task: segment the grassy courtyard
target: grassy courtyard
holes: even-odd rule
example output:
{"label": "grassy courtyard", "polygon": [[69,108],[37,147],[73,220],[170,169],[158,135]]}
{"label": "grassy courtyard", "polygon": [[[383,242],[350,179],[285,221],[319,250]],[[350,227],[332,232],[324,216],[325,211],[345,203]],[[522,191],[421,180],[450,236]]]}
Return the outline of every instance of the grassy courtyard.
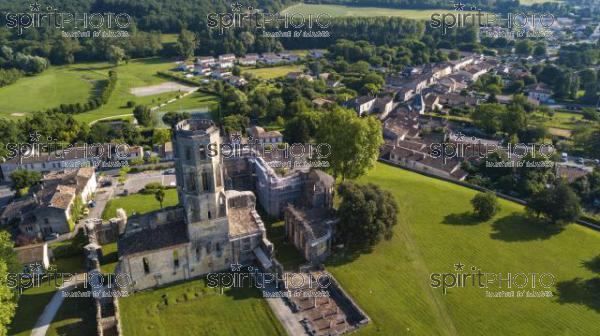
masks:
{"label": "grassy courtyard", "polygon": [[203,280],[196,280],[167,287],[138,293],[120,300],[120,305],[123,330],[124,334],[129,336],[142,335],[247,335],[285,335],[285,331],[270,309],[267,303],[256,290],[247,288],[225,290],[222,295],[217,289],[207,288]]}
{"label": "grassy courtyard", "polygon": [[[406,334],[429,335],[546,335],[598,335],[600,311],[576,293],[576,278],[591,279],[595,274],[584,265],[599,253],[600,233],[574,224],[559,233],[549,232],[528,221],[521,206],[501,200],[502,211],[488,222],[476,223],[468,212],[472,208],[469,202],[475,192],[469,189],[378,163],[374,170],[359,181],[374,183],[394,193],[399,206],[399,218],[392,240],[379,243],[371,252],[360,255],[339,255],[328,263],[327,268],[373,320],[372,324],[359,331],[360,335],[389,335]],[[485,298],[485,289],[471,287],[450,289],[447,295],[431,287],[430,273],[455,273],[454,264],[461,262],[467,273],[473,266],[485,272],[502,273],[553,273],[557,285],[552,288],[554,296],[550,298]],[[558,291],[557,287],[572,289]]]}
{"label": "grassy courtyard", "polygon": [[[160,208],[160,203],[155,198],[154,194],[133,194],[128,196],[116,197],[108,202],[102,214],[102,219],[107,220],[116,216],[116,212],[118,208],[123,208],[130,217],[133,213],[142,214],[161,209]],[[163,203],[163,207],[165,207],[177,205],[178,201],[177,191],[175,188],[165,189],[165,197]]]}
{"label": "grassy courtyard", "polygon": [[[442,14],[447,12],[451,13],[453,9],[434,9],[430,10],[408,9],[387,8],[379,7],[367,7],[321,4],[312,4],[300,3],[289,7],[282,11],[282,14],[288,13],[290,15],[296,13],[306,15],[312,14],[315,15],[323,13],[329,14],[332,17],[374,17],[378,16],[391,17],[401,17],[420,20],[429,20],[432,14]],[[462,11],[459,13],[471,13],[468,11]]]}

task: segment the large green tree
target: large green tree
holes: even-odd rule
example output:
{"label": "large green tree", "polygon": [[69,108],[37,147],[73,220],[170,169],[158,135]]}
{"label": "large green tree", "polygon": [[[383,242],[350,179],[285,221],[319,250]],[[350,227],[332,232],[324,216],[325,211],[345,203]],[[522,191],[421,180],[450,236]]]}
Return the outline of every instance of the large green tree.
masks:
{"label": "large green tree", "polygon": [[361,185],[351,182],[343,182],[339,188],[339,195],[342,200],[338,210],[338,214],[340,221],[337,226],[336,235],[336,240],[353,247],[371,247],[383,238],[390,239],[393,233],[393,227],[397,222],[397,204],[392,194],[388,191],[384,190],[373,184]]}
{"label": "large green tree", "polygon": [[196,48],[198,43],[196,37],[194,33],[186,29],[182,29],[177,41],[176,46],[177,51],[179,55],[186,59],[194,56],[194,52]]}
{"label": "large green tree", "polygon": [[330,165],[328,169],[335,177],[349,178],[351,179],[356,178],[366,173],[368,169],[372,168],[378,157],[379,153],[379,148],[384,144],[382,132],[381,124],[376,118],[372,117],[360,118],[354,111],[341,108],[337,108],[329,112],[324,114],[320,119],[317,130],[316,137],[317,142],[321,145],[328,145],[331,149],[331,153],[327,158],[323,159],[328,161]]}
{"label": "large green tree", "polygon": [[550,187],[533,194],[527,204],[527,209],[538,217],[543,216],[547,218],[551,224],[563,224],[577,220],[581,214],[581,208],[578,197],[565,181],[559,180]]}

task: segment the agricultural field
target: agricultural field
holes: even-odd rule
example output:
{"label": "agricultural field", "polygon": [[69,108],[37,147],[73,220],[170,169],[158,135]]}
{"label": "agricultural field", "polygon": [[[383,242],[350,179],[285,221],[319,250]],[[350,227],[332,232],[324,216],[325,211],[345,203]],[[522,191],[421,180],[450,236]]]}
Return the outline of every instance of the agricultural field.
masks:
{"label": "agricultural field", "polygon": [[[400,333],[423,335],[505,335],[555,334],[597,335],[600,306],[582,292],[580,278],[584,281],[592,279],[594,275],[590,262],[599,253],[600,233],[573,223],[561,232],[552,232],[540,226],[526,216],[522,206],[502,200],[500,213],[487,222],[479,222],[472,217],[470,199],[476,194],[473,190],[383,164],[378,163],[374,169],[358,182],[373,183],[393,193],[399,205],[398,223],[391,240],[381,242],[371,251],[361,255],[336,255],[326,267],[372,319],[373,323],[360,330],[357,335],[396,335]],[[472,267],[488,273],[551,273],[556,279],[551,289],[553,296],[549,298],[493,298],[485,296],[485,290],[474,286],[449,289],[445,296],[440,288],[431,288],[431,273],[457,273],[456,264],[464,264],[464,273],[471,273]],[[495,286],[492,291],[500,290]]]}
{"label": "agricultural field", "polygon": [[285,335],[285,331],[270,309],[267,303],[255,289],[243,288],[225,289],[222,295],[219,290],[207,287],[202,279],[138,293],[119,300],[124,334],[129,336],[142,335],[251,335]]}
{"label": "agricultural field", "polygon": [[[102,219],[107,220],[116,216],[116,212],[118,208],[123,208],[129,217],[134,213],[142,214],[154,211],[160,209],[160,203],[155,198],[154,194],[143,194],[139,193],[126,196],[118,197],[110,200],[107,204],[102,214]],[[175,188],[165,189],[165,195],[163,203],[163,207],[173,206],[178,204],[177,190]]]}
{"label": "agricultural field", "polygon": [[[452,9],[433,9],[429,10],[407,9],[388,8],[376,7],[358,7],[340,5],[310,4],[300,3],[286,8],[282,12],[282,14],[288,13],[289,14],[296,13],[306,15],[312,14],[314,15],[324,13],[328,14],[332,17],[374,17],[378,16],[391,17],[402,17],[410,19],[423,20],[429,20],[432,14],[442,14],[446,12],[452,12]],[[461,14],[471,13],[468,11],[461,11]]]}

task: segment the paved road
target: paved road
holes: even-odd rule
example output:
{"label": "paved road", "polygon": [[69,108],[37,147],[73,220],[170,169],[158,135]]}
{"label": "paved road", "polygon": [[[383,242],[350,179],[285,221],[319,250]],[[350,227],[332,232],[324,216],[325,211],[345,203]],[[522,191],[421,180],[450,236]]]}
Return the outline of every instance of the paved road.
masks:
{"label": "paved road", "polygon": [[39,317],[32,331],[31,336],[45,336],[48,329],[53,319],[61,305],[64,300],[64,293],[70,292],[74,287],[82,283],[83,283],[83,277],[76,275],[63,283],[59,289],[54,295],[49,303],[45,306],[43,313]]}

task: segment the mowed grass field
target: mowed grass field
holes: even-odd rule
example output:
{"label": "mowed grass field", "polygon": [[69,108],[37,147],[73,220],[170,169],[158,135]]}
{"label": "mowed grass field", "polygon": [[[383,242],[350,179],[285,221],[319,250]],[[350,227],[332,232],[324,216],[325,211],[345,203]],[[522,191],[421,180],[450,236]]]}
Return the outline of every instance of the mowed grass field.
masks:
{"label": "mowed grass field", "polygon": [[11,117],[18,117],[25,114],[53,107],[57,107],[61,104],[84,103],[96,93],[99,80],[106,79],[106,75],[102,72],[86,71],[74,66],[61,66],[59,67],[52,67],[39,75],[21,78],[16,83],[0,88],[0,116]]}
{"label": "mowed grass field", "polygon": [[[306,15],[312,14],[315,15],[323,13],[328,14],[332,17],[374,17],[378,16],[387,17],[402,17],[410,19],[423,20],[429,20],[433,14],[453,13],[452,9],[434,9],[430,10],[408,9],[373,7],[352,6],[321,4],[309,4],[301,3],[285,8],[281,14],[292,14],[296,13]],[[460,14],[472,13],[468,11],[461,11]],[[468,5],[464,7],[468,10]]]}
{"label": "mowed grass field", "polygon": [[[133,101],[137,104],[156,106],[177,96],[179,92],[167,92],[138,98],[129,91],[133,88],[154,85],[169,81],[168,79],[158,76],[157,72],[171,69],[175,66],[174,62],[159,58],[134,59],[115,67],[105,62],[93,63],[80,63],[66,66],[52,67],[43,73],[37,76],[22,78],[14,84],[0,88],[0,116],[11,118],[18,118],[32,112],[57,107],[61,104],[78,103],[85,103],[98,92],[99,81],[107,79],[109,70],[115,70],[118,74],[117,84],[109,99],[108,103],[95,110],[74,115],[76,119],[87,123],[103,118],[107,118],[131,114],[133,109],[126,107],[127,101]],[[198,106],[205,106],[199,101]]]}
{"label": "mowed grass field", "polygon": [[[90,122],[102,118],[125,114],[131,114],[133,109],[125,107],[128,101],[133,101],[137,104],[141,104],[154,106],[173,98],[177,96],[178,92],[171,92],[142,97],[138,97],[130,93],[130,88],[149,86],[169,81],[157,75],[157,71],[163,71],[171,69],[176,65],[174,63],[160,58],[148,58],[146,59],[135,59],[126,64],[122,64],[114,68],[118,74],[117,84],[107,104],[106,104],[95,110],[88,112],[76,115],[76,119],[86,122]],[[94,71],[95,67],[101,67],[103,63],[97,63],[90,66],[90,71]],[[105,69],[106,77],[109,69]]]}
{"label": "mowed grass field", "polygon": [[123,330],[124,334],[129,336],[142,335],[243,335],[247,336],[280,335],[286,335],[285,331],[270,309],[267,302],[260,296],[258,290],[246,288],[226,289],[222,295],[219,290],[206,287],[203,279],[193,281],[153,290],[137,293],[119,300]]}
{"label": "mowed grass field", "polygon": [[[552,273],[556,278],[556,283],[567,284],[579,277],[587,281],[595,276],[584,264],[600,253],[600,233],[573,223],[560,233],[552,234],[528,221],[524,214],[522,206],[501,200],[502,211],[488,222],[478,223],[472,219],[470,201],[475,194],[473,190],[379,163],[359,183],[374,183],[393,193],[399,205],[399,219],[392,239],[378,244],[372,252],[358,256],[339,256],[328,262],[327,268],[373,320],[373,323],[358,331],[358,335],[597,335],[600,331],[600,312],[581,302],[587,299],[576,296],[568,297],[553,286],[554,298],[486,298],[484,289],[473,287],[450,289],[447,295],[431,287],[430,273],[456,273],[454,264],[463,263],[467,273],[473,266],[485,273]],[[492,291],[501,290],[491,286]]]}
{"label": "mowed grass field", "polygon": [[271,79],[285,76],[292,72],[300,72],[304,69],[300,66],[294,65],[286,65],[282,66],[271,67],[261,68],[257,68],[243,69],[242,73],[249,73],[254,75],[259,78],[269,80],[267,79]]}

